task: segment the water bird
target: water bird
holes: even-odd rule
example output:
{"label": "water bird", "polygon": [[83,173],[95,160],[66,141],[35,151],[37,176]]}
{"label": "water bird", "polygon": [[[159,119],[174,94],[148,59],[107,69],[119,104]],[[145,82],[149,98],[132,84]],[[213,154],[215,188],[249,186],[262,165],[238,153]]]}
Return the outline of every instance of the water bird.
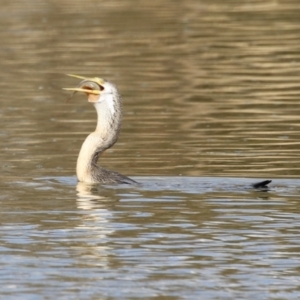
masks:
{"label": "water bird", "polygon": [[[117,141],[121,126],[122,120],[122,102],[118,91],[115,85],[108,81],[98,77],[88,78],[76,75],[68,74],[68,76],[74,77],[82,80],[76,88],[64,88],[64,90],[73,91],[69,99],[73,97],[75,93],[82,92],[86,94],[89,102],[93,104],[96,110],[98,118],[95,131],[88,135],[83,144],[79,153],[76,170],[78,181],[90,184],[136,184],[137,182],[117,172],[108,170],[98,165],[97,163],[100,156],[103,152],[113,146]],[[251,185],[252,188],[263,190],[267,189],[271,180],[264,180]]]}
{"label": "water bird", "polygon": [[65,90],[74,91],[69,98],[70,100],[76,92],[82,92],[86,94],[89,102],[93,104],[98,115],[97,124],[95,131],[89,134],[83,143],[78,157],[76,170],[78,181],[90,184],[122,184],[120,183],[130,184],[137,183],[128,177],[116,172],[105,169],[97,164],[100,155],[115,144],[118,138],[122,121],[122,103],[121,98],[115,85],[108,81],[98,77],[90,78],[68,74],[69,76],[81,79],[83,79],[76,88],[64,88]]}

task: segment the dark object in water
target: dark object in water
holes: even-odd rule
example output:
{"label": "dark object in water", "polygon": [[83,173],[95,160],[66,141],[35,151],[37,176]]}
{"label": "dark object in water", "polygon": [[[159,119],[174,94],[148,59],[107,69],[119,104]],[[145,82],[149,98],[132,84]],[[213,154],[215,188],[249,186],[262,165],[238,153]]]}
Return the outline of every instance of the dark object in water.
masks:
{"label": "dark object in water", "polygon": [[263,181],[262,181],[252,184],[252,187],[256,189],[266,189],[270,188],[268,186],[268,184],[272,182],[272,180],[265,180]]}

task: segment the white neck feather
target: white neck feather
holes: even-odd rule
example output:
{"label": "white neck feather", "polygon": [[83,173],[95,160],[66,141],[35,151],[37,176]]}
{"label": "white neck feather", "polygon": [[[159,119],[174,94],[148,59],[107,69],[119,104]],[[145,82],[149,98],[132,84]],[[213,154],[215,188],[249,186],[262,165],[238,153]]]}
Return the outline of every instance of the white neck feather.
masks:
{"label": "white neck feather", "polygon": [[94,103],[97,112],[98,118],[97,123],[96,130],[87,137],[82,146],[78,157],[76,170],[77,174],[78,180],[89,183],[94,183],[93,174],[93,168],[97,168],[96,165],[99,155],[105,150],[109,148],[116,142],[118,135],[121,123],[121,116],[120,99],[115,99],[113,94],[105,94],[99,102]]}

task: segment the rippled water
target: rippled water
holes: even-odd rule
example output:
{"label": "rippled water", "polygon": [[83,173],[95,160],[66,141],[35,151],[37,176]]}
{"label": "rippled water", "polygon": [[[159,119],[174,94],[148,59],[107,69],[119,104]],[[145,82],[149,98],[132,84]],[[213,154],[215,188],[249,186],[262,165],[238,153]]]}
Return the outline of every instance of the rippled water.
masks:
{"label": "rippled water", "polygon": [[[299,151],[299,113],[300,25],[298,1],[194,1],[87,1],[51,1],[34,3],[1,1],[0,36],[1,139],[2,183],[0,226],[1,253],[0,268],[1,295],[7,298],[30,299],[49,298],[72,299],[300,299],[300,208],[298,198],[300,188]],[[123,97],[125,109],[123,127],[119,141],[101,160],[102,165],[132,177],[140,182],[140,186],[106,186],[90,187],[76,182],[75,165],[80,146],[86,135],[95,128],[96,113],[83,96],[76,96],[70,103],[66,103],[68,94],[60,88],[77,85],[77,79],[65,77],[67,73],[105,77],[116,83]],[[274,179],[268,191],[255,191],[249,187],[258,179]]]}

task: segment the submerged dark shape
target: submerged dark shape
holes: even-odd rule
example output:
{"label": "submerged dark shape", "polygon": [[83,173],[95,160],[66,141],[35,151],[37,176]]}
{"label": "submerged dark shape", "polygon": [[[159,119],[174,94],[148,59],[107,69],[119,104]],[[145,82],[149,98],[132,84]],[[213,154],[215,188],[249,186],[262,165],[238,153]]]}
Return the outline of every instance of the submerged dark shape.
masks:
{"label": "submerged dark shape", "polygon": [[252,187],[256,189],[261,189],[265,190],[269,188],[268,185],[268,184],[272,182],[272,180],[266,180],[262,181],[252,184]]}

